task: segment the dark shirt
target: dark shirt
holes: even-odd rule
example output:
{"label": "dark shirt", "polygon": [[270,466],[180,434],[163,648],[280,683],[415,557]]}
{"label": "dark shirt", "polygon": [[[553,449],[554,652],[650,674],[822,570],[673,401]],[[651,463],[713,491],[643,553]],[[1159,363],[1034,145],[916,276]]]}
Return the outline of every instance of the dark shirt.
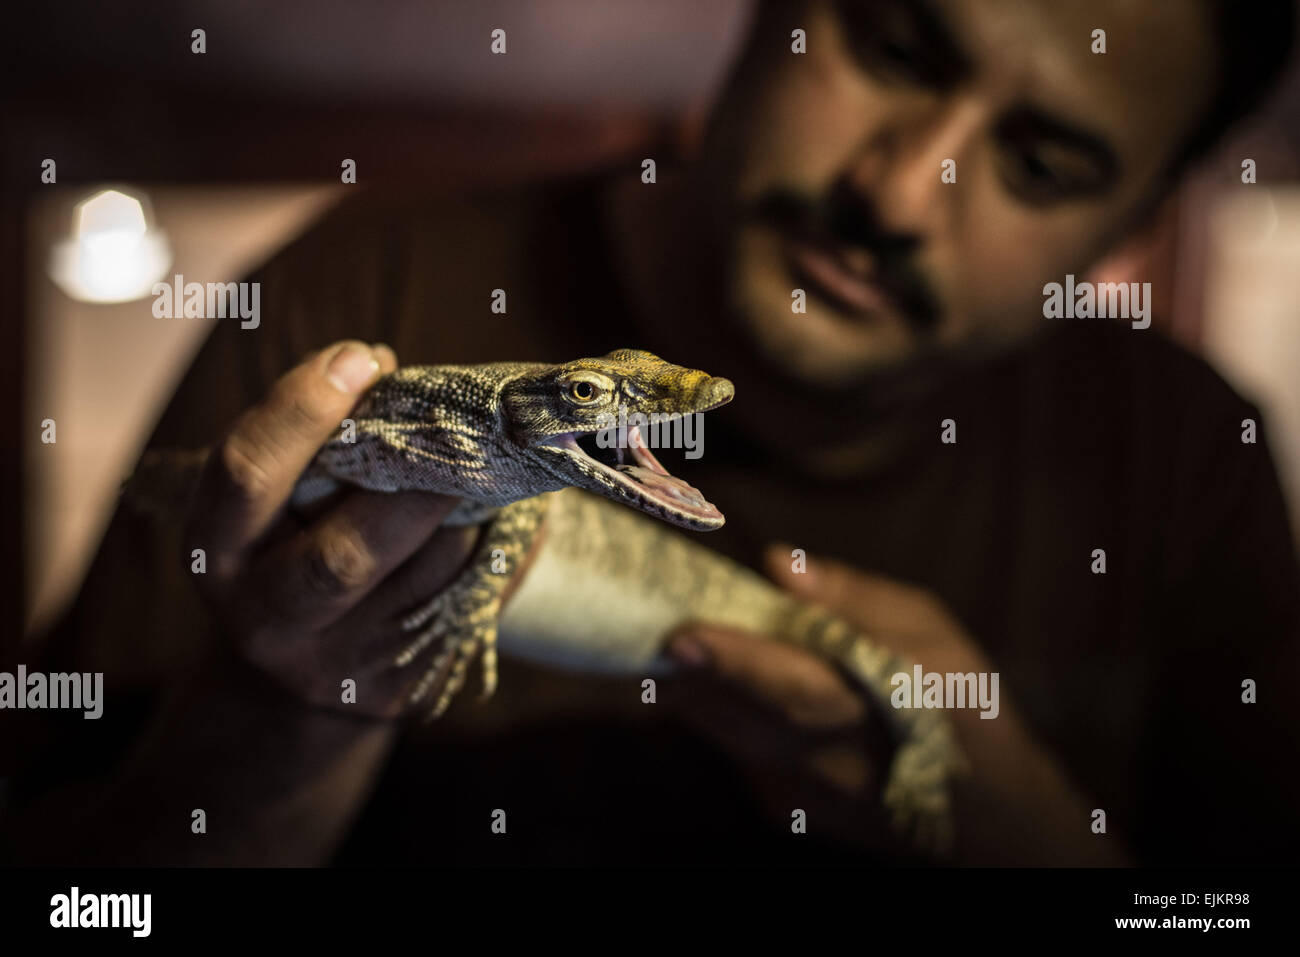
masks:
{"label": "dark shirt", "polygon": [[[899,415],[906,440],[887,466],[826,480],[803,468],[799,437],[763,442],[743,432],[726,408],[709,415],[705,457],[677,469],[725,511],[729,522],[706,543],[749,565],[775,540],[924,586],[938,595],[976,638],[1031,727],[1144,862],[1291,861],[1296,845],[1295,731],[1300,572],[1268,446],[1242,443],[1242,419],[1261,417],[1206,365],[1155,332],[1084,320],[1066,321],[1019,351],[967,370]],[[336,211],[251,277],[262,282],[262,326],[255,333],[221,321],[151,440],[157,447],[205,445],[306,352],[343,337],[389,342],[404,363],[576,358],[643,343],[614,272],[591,179],[452,198],[361,197]],[[407,732],[339,856],[339,863],[621,862],[855,860],[852,851],[816,837],[797,846],[763,818],[733,759],[639,703],[639,680],[568,675],[505,660],[496,701],[461,701],[444,723]],[[156,686],[196,654],[201,613],[166,545],[135,520],[119,514],[56,647],[86,668],[98,660],[123,694],[136,688],[143,716]],[[495,807],[509,810],[510,839],[496,841],[483,823]],[[694,365],[691,340],[661,349],[668,360]],[[508,315],[490,313],[491,290],[508,292]],[[957,444],[939,442],[941,420],[957,421]],[[1245,678],[1258,682],[1259,704],[1240,703]],[[1106,574],[1093,574],[1093,549],[1105,549]],[[139,607],[155,608],[147,628],[136,627]],[[854,429],[852,410],[825,410]],[[727,334],[705,326],[700,340]]]}

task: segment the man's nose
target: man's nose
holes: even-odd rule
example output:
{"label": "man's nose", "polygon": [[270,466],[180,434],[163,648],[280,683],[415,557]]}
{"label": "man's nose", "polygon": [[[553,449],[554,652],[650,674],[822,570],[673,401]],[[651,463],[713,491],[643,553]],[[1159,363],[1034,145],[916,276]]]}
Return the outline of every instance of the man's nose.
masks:
{"label": "man's nose", "polygon": [[868,198],[884,232],[923,238],[946,225],[955,201],[960,194],[964,161],[974,156],[973,148],[982,126],[982,117],[977,103],[953,98],[926,108],[901,111],[865,137],[848,175],[852,188]]}

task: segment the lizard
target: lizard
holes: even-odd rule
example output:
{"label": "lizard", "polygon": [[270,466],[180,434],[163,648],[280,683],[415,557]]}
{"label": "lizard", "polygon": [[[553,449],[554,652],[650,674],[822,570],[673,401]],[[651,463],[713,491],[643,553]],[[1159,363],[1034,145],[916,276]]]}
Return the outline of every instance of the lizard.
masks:
{"label": "lizard", "polygon": [[[601,357],[554,364],[521,362],[403,367],[379,379],[321,450],[293,490],[292,507],[306,509],[348,484],[375,491],[422,490],[461,497],[446,524],[483,526],[472,558],[456,581],[401,620],[411,639],[393,663],[405,668],[436,644],[431,663],[410,692],[412,705],[433,697],[429,719],[442,715],[466,682],[469,665],[481,654],[484,698],[496,691],[498,637],[513,654],[572,668],[633,673],[666,669],[660,646],[673,627],[691,619],[738,627],[810,648],[834,663],[874,702],[890,728],[895,745],[882,797],[896,829],[923,849],[942,856],[954,841],[949,780],[965,766],[947,720],[938,711],[892,707],[890,678],[911,666],[823,608],[800,602],[742,566],[662,524],[700,532],[721,528],[726,518],[699,491],[664,468],[650,449],[643,429],[651,420],[709,412],[733,400],[731,381],[667,362],[648,352],[621,348]],[[206,453],[147,452],[123,490],[134,503],[164,514],[178,510],[195,484]],[[530,553],[545,519],[547,528],[526,575],[503,615],[503,596],[511,574]],[[629,424],[623,441],[609,441],[620,410]]]}

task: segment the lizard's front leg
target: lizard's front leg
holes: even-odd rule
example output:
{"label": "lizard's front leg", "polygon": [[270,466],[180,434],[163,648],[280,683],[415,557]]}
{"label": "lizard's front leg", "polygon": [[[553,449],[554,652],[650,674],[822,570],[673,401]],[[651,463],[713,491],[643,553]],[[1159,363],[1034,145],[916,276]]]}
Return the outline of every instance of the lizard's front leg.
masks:
{"label": "lizard's front leg", "polygon": [[470,563],[460,577],[431,602],[406,617],[402,624],[406,631],[422,630],[414,642],[397,657],[396,664],[405,666],[433,641],[441,639],[441,649],[412,693],[410,702],[417,703],[433,690],[442,687],[429,718],[440,717],[465,682],[469,664],[481,648],[483,655],[483,698],[491,696],[497,684],[497,659],[496,642],[500,610],[505,589],[529,552],[544,515],[548,498],[543,495],[521,500],[501,508],[487,526]]}

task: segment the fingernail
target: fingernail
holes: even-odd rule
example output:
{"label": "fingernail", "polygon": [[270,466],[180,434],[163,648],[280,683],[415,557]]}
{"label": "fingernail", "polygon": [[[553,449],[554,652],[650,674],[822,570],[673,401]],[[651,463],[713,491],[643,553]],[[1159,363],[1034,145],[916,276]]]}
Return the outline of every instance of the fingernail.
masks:
{"label": "fingernail", "polygon": [[394,365],[397,364],[395,351],[391,347],[381,342],[371,343],[370,349],[375,356],[381,359],[381,365],[383,358],[391,358]]}
{"label": "fingernail", "polygon": [[689,636],[679,636],[672,641],[669,648],[670,655],[684,664],[694,667],[704,667],[710,663],[711,657],[707,647],[696,638]]}
{"label": "fingernail", "polygon": [[363,390],[373,379],[379,371],[379,362],[374,357],[369,348],[363,345],[349,343],[341,349],[330,362],[325,376],[335,388],[346,394],[354,394]]}

